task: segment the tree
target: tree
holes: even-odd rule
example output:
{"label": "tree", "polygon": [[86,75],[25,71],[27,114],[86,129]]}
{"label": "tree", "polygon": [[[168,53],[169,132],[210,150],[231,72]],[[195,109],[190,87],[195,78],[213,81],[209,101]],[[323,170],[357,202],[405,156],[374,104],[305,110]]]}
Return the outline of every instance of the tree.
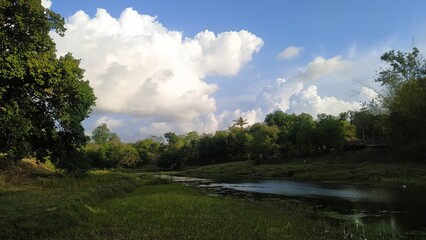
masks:
{"label": "tree", "polygon": [[269,126],[265,124],[257,123],[250,128],[250,132],[253,138],[253,145],[252,147],[254,163],[258,164],[276,161],[280,157],[279,148],[279,144],[277,143],[279,135],[279,128],[276,126]]}
{"label": "tree", "polygon": [[267,115],[264,121],[267,125],[271,126],[274,125],[280,127],[278,128],[289,127],[290,124],[291,125],[292,120],[293,122],[292,116],[282,111],[276,111]]}
{"label": "tree", "polygon": [[120,142],[120,141],[116,133],[112,133],[107,126],[107,124],[103,123],[102,124],[95,128],[92,132],[92,139],[95,143],[100,144],[104,144],[110,141],[116,141]]}
{"label": "tree", "polygon": [[370,142],[382,143],[386,142],[387,138],[387,126],[388,116],[384,114],[373,112],[367,105],[358,111],[352,112],[350,117],[351,125],[355,126],[356,135],[360,140]]}
{"label": "tree", "polygon": [[309,114],[305,113],[301,113],[300,115],[294,117],[292,128],[288,130],[290,139],[293,145],[295,145],[293,154],[289,156],[298,158],[301,157],[308,156],[312,153],[313,143],[312,139],[312,135],[314,135],[315,123],[313,117]]}
{"label": "tree", "polygon": [[132,145],[136,148],[136,149],[139,155],[140,163],[142,166],[153,162],[157,160],[160,152],[161,143],[152,138],[148,138],[143,140],[138,141]]}
{"label": "tree", "polygon": [[238,127],[243,128],[243,126],[248,124],[248,123],[247,119],[243,119],[242,117],[239,117],[236,119],[232,121],[235,122],[234,126],[240,126]]}
{"label": "tree", "polygon": [[426,133],[426,62],[420,54],[418,49],[414,48],[412,52],[408,53],[397,52],[391,51],[384,54],[380,59],[390,65],[390,67],[381,71],[376,81],[386,87],[386,94],[383,96],[385,105],[388,110],[389,116],[389,124],[391,143],[397,148],[408,154],[416,158],[421,158],[425,156],[424,149],[426,146],[426,141],[424,137]]}
{"label": "tree", "polygon": [[81,123],[88,115],[96,100],[88,81],[83,80],[84,70],[79,67],[80,61],[73,58],[71,53],[57,59],[55,45],[49,34],[50,30],[54,30],[61,35],[65,34],[64,19],[59,15],[48,9],[43,8],[39,0],[16,0],[6,1],[2,0],[0,4],[0,135],[0,151],[11,161],[18,161],[24,157],[35,156],[37,160],[42,161],[49,156],[56,165],[71,170],[75,170],[81,160],[79,149],[86,144],[87,140]]}
{"label": "tree", "polygon": [[237,127],[230,127],[229,130],[228,140],[227,142],[229,146],[229,153],[232,159],[232,161],[239,161],[250,160],[251,158],[251,149],[253,142],[253,136],[250,134],[248,129],[244,129]]}
{"label": "tree", "polygon": [[320,152],[333,153],[342,149],[343,149],[345,138],[345,129],[342,120],[338,118],[331,115],[319,114],[316,127],[316,132],[315,136],[316,144]]}

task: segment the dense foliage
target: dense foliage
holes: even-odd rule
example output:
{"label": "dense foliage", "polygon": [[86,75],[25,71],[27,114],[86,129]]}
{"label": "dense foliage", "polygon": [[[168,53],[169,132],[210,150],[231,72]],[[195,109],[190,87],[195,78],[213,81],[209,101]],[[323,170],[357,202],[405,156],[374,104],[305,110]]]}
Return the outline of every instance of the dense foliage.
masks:
{"label": "dense foliage", "polygon": [[398,149],[408,158],[423,160],[426,156],[424,149],[426,145],[426,62],[420,54],[418,49],[414,48],[412,52],[406,53],[391,51],[384,54],[380,59],[390,65],[390,67],[381,71],[376,81],[380,82],[385,87],[385,91],[381,96],[384,104],[384,108],[388,111],[388,122],[389,126],[390,140],[393,146]]}
{"label": "dense foliage", "polygon": [[47,157],[59,167],[70,170],[75,170],[84,164],[78,149],[85,145],[87,140],[81,123],[88,115],[95,101],[95,97],[88,81],[83,80],[83,71],[79,66],[79,60],[74,59],[71,54],[57,58],[55,45],[48,33],[53,29],[62,36],[65,30],[63,17],[42,6],[40,0],[0,0],[0,6],[0,148],[0,152],[7,161],[18,161],[25,157],[35,156],[39,161],[44,161]]}
{"label": "dense foliage", "polygon": [[[257,123],[251,126],[244,128],[246,120],[239,118],[237,124],[224,131],[218,131],[213,134],[206,134],[200,135],[194,131],[180,136],[170,131],[164,134],[165,142],[154,138],[150,138],[131,144],[125,144],[111,138],[112,134],[104,123],[93,131],[92,142],[85,149],[87,155],[95,167],[132,167],[157,164],[161,168],[177,169],[184,166],[203,165],[236,161],[243,161],[250,160],[257,164],[286,161],[291,158],[297,158],[338,152],[343,150],[345,141],[353,140],[355,133],[355,127],[351,125],[347,117],[338,117],[322,114],[315,121],[311,115],[303,113],[299,115],[285,113],[281,111],[277,111],[266,116],[265,123]],[[129,158],[130,153],[137,151],[137,160],[135,157]],[[111,139],[99,141],[99,136],[105,136],[101,139]]]}

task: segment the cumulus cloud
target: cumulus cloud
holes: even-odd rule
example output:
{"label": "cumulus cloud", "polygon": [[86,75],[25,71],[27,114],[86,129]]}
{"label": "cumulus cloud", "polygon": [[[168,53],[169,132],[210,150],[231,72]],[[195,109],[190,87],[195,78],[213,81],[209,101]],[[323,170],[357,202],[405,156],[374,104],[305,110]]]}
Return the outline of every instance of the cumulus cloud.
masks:
{"label": "cumulus cloud", "polygon": [[304,49],[305,48],[301,47],[290,46],[285,49],[276,56],[276,58],[280,60],[285,59],[291,59],[299,56],[304,50]]}
{"label": "cumulus cloud", "polygon": [[67,35],[62,38],[56,35],[52,35],[57,45],[58,53],[63,54],[70,51],[78,58],[82,59],[81,65],[86,71],[85,75],[94,89],[97,98],[96,113],[113,113],[126,114],[139,117],[154,117],[156,121],[154,128],[161,128],[161,123],[191,121],[203,115],[207,115],[216,111],[215,99],[211,96],[217,89],[217,85],[204,82],[205,77],[215,75],[232,76],[238,73],[245,64],[251,60],[253,54],[259,51],[263,44],[262,40],[246,30],[226,32],[216,34],[207,30],[200,32],[194,38],[183,37],[181,32],[169,30],[165,27],[152,16],[140,14],[131,7],[122,12],[119,18],[114,18],[105,9],[98,9],[96,15],[92,18],[82,11],[77,12],[66,21]]}
{"label": "cumulus cloud", "polygon": [[[337,56],[327,59],[321,57],[317,57],[312,61],[308,63],[305,67],[301,68],[297,74],[286,79],[282,78],[278,78],[265,86],[257,96],[255,101],[256,107],[261,108],[266,114],[276,110],[280,110],[295,113],[300,113],[304,112],[315,116],[320,113],[323,113],[335,115],[345,111],[359,108],[360,104],[354,101],[347,101],[341,100],[335,97],[321,97],[317,90],[317,86],[313,82],[318,83],[318,80],[331,77],[332,76],[346,71],[351,67],[352,63],[348,60],[344,60],[341,56]],[[304,87],[306,83],[309,83],[308,87]]]}
{"label": "cumulus cloud", "polygon": [[314,81],[326,76],[346,71],[351,68],[351,62],[342,58],[340,55],[327,59],[321,57],[317,57],[312,61],[308,63],[306,67],[302,68],[299,72],[294,78],[295,80],[303,82]]}
{"label": "cumulus cloud", "polygon": [[290,99],[290,106],[288,112],[299,114],[305,112],[303,113],[308,113],[315,117],[316,116],[321,113],[324,113],[333,115],[337,115],[342,112],[350,110],[355,110],[359,109],[362,105],[358,102],[352,101],[346,101],[340,100],[334,97],[320,97],[318,94],[316,85],[310,85],[305,89],[300,92],[293,95]]}
{"label": "cumulus cloud", "polygon": [[41,3],[44,8],[50,8],[52,4],[51,0],[41,0]]}
{"label": "cumulus cloud", "polygon": [[278,110],[286,111],[290,106],[290,97],[297,93],[301,91],[304,87],[303,82],[288,80],[288,81],[283,78],[278,78],[274,81],[273,81],[266,85],[256,98],[256,107],[263,109],[266,113]]}

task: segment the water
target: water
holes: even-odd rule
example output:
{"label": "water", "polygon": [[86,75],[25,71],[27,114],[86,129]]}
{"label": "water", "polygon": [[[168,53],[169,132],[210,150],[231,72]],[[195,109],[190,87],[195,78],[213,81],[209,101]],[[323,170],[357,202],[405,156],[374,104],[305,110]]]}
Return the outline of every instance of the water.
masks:
{"label": "water", "polygon": [[314,205],[324,211],[336,212],[343,216],[353,219],[359,223],[364,224],[375,224],[386,225],[392,228],[398,229],[405,233],[416,232],[422,232],[426,233],[426,189],[407,186],[383,187],[376,187],[329,183],[304,182],[298,181],[277,179],[269,180],[247,180],[243,181],[216,179],[216,181],[209,186],[227,188],[242,191],[260,194],[273,194],[277,196],[294,199],[301,200]]}

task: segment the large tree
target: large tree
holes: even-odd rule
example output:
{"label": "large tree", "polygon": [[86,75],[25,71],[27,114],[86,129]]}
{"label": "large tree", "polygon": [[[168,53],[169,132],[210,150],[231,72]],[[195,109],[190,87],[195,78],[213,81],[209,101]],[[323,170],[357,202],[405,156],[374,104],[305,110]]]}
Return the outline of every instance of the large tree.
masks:
{"label": "large tree", "polygon": [[0,0],[0,152],[8,159],[15,162],[25,157],[36,156],[38,160],[42,161],[48,156],[59,166],[69,169],[75,168],[78,164],[79,158],[78,149],[88,141],[81,123],[88,116],[95,101],[93,90],[83,78],[84,71],[79,66],[79,60],[74,59],[71,54],[57,58],[55,44],[49,34],[52,29],[62,36],[65,31],[63,18],[52,11],[43,7],[40,0]]}
{"label": "large tree", "polygon": [[396,148],[399,148],[408,154],[412,154],[412,157],[421,159],[426,157],[425,151],[426,143],[425,137],[426,133],[426,62],[421,55],[418,49],[414,48],[412,52],[407,53],[390,51],[381,56],[381,60],[391,65],[379,73],[379,77],[376,80],[384,85],[386,91],[383,97],[384,102],[389,114],[390,138]]}

